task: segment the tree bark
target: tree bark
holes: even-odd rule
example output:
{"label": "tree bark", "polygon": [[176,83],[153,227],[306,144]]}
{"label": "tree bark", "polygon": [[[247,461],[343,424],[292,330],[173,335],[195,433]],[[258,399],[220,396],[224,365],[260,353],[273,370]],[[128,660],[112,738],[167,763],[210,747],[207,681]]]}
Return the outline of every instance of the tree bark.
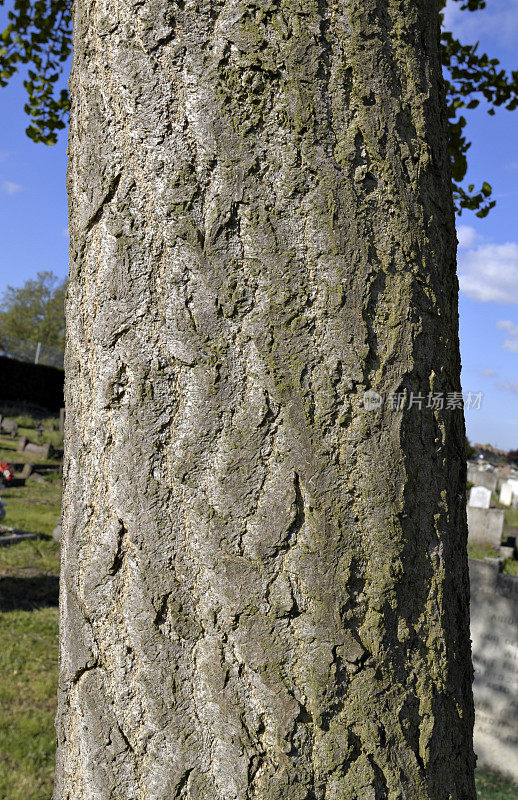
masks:
{"label": "tree bark", "polygon": [[[143,0],[128,2],[76,0],[69,170],[71,269],[68,303],[66,484],[61,593],[61,661],[56,800],[474,800],[463,410],[428,406],[428,394],[460,392],[455,242],[440,61],[438,3],[427,0],[252,0]],[[381,406],[368,411],[363,396],[369,389],[384,396]],[[386,396],[402,393],[406,408],[393,408]]]}

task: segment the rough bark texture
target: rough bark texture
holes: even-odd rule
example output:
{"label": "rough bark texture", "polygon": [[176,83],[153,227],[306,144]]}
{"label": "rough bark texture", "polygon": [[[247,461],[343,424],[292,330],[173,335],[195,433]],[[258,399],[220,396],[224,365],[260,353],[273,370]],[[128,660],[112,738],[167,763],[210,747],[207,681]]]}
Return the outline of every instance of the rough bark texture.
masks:
{"label": "rough bark texture", "polygon": [[69,179],[72,256],[68,307],[66,492],[63,541],[61,665],[56,799],[73,800],[474,800],[462,410],[364,410],[364,391],[422,393],[459,391],[455,246],[438,46],[438,2],[427,0],[76,0]]}

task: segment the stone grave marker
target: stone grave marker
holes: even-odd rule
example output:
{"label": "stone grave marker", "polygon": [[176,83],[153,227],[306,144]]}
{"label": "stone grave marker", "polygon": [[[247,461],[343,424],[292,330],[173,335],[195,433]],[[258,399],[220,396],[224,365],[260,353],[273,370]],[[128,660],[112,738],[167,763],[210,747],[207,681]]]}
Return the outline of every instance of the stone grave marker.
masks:
{"label": "stone grave marker", "polygon": [[28,439],[26,436],[21,436],[18,442],[17,451],[20,452],[24,452]]}
{"label": "stone grave marker", "polygon": [[1,425],[1,430],[6,433],[10,434],[12,438],[16,438],[18,431],[18,423],[14,420],[6,418],[2,418]]}
{"label": "stone grave marker", "polygon": [[50,455],[51,445],[50,443],[46,443],[42,446],[27,441],[24,448],[24,452],[27,452],[37,456],[38,457],[44,459],[48,459]]}
{"label": "stone grave marker", "polygon": [[499,556],[504,559],[514,559],[515,547],[511,546],[505,544],[500,546],[499,551]]}
{"label": "stone grave marker", "polygon": [[470,490],[469,505],[474,508],[490,509],[491,493],[489,489],[482,486],[475,486]]}
{"label": "stone grave marker", "polygon": [[21,478],[25,480],[29,478],[32,473],[33,469],[33,465],[29,463],[28,463],[24,465],[24,466],[21,473]]}
{"label": "stone grave marker", "polygon": [[18,452],[30,453],[41,459],[48,460],[53,450],[51,443],[48,442],[42,445],[38,445],[29,441],[27,437],[23,436],[19,439],[18,446]]}
{"label": "stone grave marker", "polygon": [[61,539],[62,533],[62,527],[61,522],[62,521],[58,520],[53,530],[52,537],[55,541],[59,543]]}
{"label": "stone grave marker", "polygon": [[474,748],[478,758],[478,765],[500,773],[518,782],[518,578],[500,573],[498,562],[492,564],[491,560],[479,561],[470,558],[471,605],[471,629],[473,660],[475,675],[473,688],[475,704]]}
{"label": "stone grave marker", "polygon": [[53,449],[51,443],[47,442],[41,446],[41,457],[46,460],[48,460],[50,456]]}
{"label": "stone grave marker", "polygon": [[30,476],[27,479],[28,482],[33,482],[41,484],[45,484],[45,478],[40,474],[36,472],[32,472]]}
{"label": "stone grave marker", "polygon": [[511,484],[507,480],[502,486],[500,490],[500,495],[499,499],[501,504],[506,506],[510,506],[512,502],[513,498],[513,488]]}
{"label": "stone grave marker", "polygon": [[499,549],[502,543],[502,536],[504,523],[505,511],[498,509],[480,508],[468,506],[467,510],[468,528],[468,540],[472,542],[484,543],[489,544],[497,550]]}
{"label": "stone grave marker", "polygon": [[493,471],[479,469],[475,464],[468,464],[468,481],[472,483],[476,486],[484,486],[492,491],[496,491],[498,480],[498,475]]}

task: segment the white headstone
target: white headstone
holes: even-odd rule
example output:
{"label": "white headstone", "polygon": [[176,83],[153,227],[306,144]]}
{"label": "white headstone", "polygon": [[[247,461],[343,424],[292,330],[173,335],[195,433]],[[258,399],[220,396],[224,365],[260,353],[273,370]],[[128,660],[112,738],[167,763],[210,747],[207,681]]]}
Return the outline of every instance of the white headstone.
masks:
{"label": "white headstone", "polygon": [[477,508],[490,509],[491,491],[483,486],[476,486],[471,489],[469,499],[469,506]]}
{"label": "white headstone", "polygon": [[513,498],[513,486],[509,482],[505,482],[507,483],[502,484],[500,492],[500,502],[502,505],[509,506],[511,505]]}
{"label": "white headstone", "polygon": [[513,492],[517,494],[518,494],[518,479],[509,478],[507,482],[512,488]]}

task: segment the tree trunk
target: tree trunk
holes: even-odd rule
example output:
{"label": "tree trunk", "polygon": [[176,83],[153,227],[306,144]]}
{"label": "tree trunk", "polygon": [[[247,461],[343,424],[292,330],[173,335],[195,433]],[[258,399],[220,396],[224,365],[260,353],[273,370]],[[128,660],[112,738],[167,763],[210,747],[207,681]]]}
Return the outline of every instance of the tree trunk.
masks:
{"label": "tree trunk", "polygon": [[[61,600],[61,662],[56,799],[72,800],[473,800],[472,709],[468,608],[463,412],[428,402],[428,394],[459,392],[455,242],[438,40],[438,3],[427,0],[349,0],[340,5],[323,0],[141,0],[134,2],[76,0],[70,146],[71,276],[68,301],[66,487]],[[366,390],[383,394],[381,405],[363,402]],[[404,410],[391,401],[404,394]]]}

